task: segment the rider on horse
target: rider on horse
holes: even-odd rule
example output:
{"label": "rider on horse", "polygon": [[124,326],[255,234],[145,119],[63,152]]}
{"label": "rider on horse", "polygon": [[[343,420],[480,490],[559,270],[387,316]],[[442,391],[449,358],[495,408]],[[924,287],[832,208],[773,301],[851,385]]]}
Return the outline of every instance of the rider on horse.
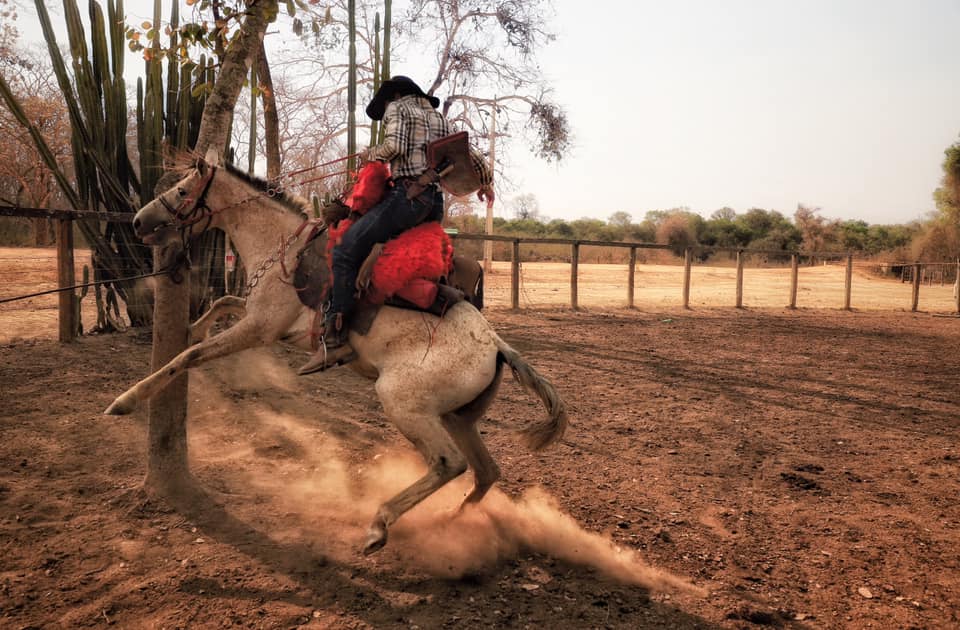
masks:
{"label": "rider on horse", "polygon": [[[332,262],[333,278],[330,308],[325,314],[323,343],[317,353],[299,371],[300,375],[310,373],[352,360],[353,351],[348,344],[348,320],[354,308],[356,279],[361,265],[375,244],[384,242],[426,221],[442,221],[444,209],[443,194],[437,181],[423,186],[421,177],[429,168],[427,147],[431,143],[449,135],[449,124],[438,110],[439,98],[424,93],[418,85],[408,77],[397,75],[383,82],[366,108],[367,115],[374,120],[382,120],[385,135],[382,143],[364,150],[360,155],[361,162],[380,161],[389,163],[393,186],[387,189],[384,197],[351,225],[333,251]],[[493,201],[492,172],[481,154],[470,149],[470,161],[480,181],[479,199]]]}

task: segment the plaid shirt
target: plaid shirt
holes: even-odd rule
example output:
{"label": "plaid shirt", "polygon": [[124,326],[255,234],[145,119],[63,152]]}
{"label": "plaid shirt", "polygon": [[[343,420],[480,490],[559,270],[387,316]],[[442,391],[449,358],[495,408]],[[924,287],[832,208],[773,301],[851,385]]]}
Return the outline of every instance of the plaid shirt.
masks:
{"label": "plaid shirt", "polygon": [[[387,104],[382,123],[385,130],[385,142],[362,151],[363,158],[369,161],[378,160],[390,163],[391,173],[394,178],[419,176],[428,169],[427,152],[427,144],[450,134],[448,123],[441,113],[432,107],[427,99],[414,95],[408,95]],[[484,157],[477,151],[471,147],[470,151],[472,166],[479,176],[482,186],[489,186],[492,182],[492,173]]]}

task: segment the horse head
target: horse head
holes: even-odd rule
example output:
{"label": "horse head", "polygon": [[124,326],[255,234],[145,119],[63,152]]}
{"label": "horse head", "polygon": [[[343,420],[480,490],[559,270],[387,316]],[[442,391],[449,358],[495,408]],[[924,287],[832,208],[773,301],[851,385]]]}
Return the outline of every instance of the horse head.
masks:
{"label": "horse head", "polygon": [[177,239],[186,240],[195,225],[205,220],[204,231],[212,219],[212,214],[206,202],[206,197],[217,169],[220,154],[214,149],[210,149],[205,158],[198,158],[186,176],[139,210],[133,220],[134,233],[147,245],[166,245]]}

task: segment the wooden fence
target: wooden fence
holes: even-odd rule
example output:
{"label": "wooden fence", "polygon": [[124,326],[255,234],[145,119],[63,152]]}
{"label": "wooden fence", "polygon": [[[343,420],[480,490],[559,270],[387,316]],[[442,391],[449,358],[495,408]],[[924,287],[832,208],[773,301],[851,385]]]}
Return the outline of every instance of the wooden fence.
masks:
{"label": "wooden fence", "polygon": [[[638,250],[673,250],[670,246],[652,243],[616,242],[547,238],[533,238],[461,233],[452,235],[455,240],[510,243],[511,247],[510,305],[513,310],[520,310],[521,262],[520,243],[544,245],[567,245],[570,249],[569,307],[575,310],[579,309],[579,269],[581,248],[585,246],[627,248],[629,253],[625,286],[627,308],[635,308],[635,285]],[[684,250],[682,282],[682,308],[690,309],[691,270],[695,256],[725,252],[736,255],[736,274],[734,307],[743,308],[743,286],[744,262],[747,255],[761,255],[790,260],[790,280],[788,308],[797,308],[798,272],[801,258],[844,260],[845,265],[843,309],[851,310],[851,300],[854,257],[850,252],[813,252],[697,246]],[[57,223],[57,285],[64,289],[76,285],[74,270],[73,220],[121,221],[125,222],[131,219],[129,214],[79,212],[0,206],[0,216],[54,219]],[[911,311],[918,311],[921,281],[930,269],[938,269],[941,280],[946,276],[945,269],[955,270],[954,278],[960,277],[960,260],[956,263],[869,263],[876,266],[900,270],[902,280],[909,274],[912,285]],[[75,337],[77,326],[77,298],[73,291],[65,290],[59,293],[58,316],[60,341],[70,341]],[[956,310],[960,314],[960,295],[955,294]],[[12,296],[0,296],[1,300]]]}

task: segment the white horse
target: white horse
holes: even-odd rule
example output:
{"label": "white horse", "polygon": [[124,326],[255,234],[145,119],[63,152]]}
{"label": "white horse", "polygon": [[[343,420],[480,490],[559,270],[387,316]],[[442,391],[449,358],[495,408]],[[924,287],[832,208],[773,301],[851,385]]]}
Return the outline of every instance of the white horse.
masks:
{"label": "white horse", "polygon": [[[493,401],[501,380],[503,363],[509,364],[518,383],[541,399],[549,418],[522,431],[530,448],[536,451],[560,439],[567,425],[566,407],[554,388],[498,336],[478,310],[466,301],[454,304],[441,319],[425,313],[390,307],[381,307],[365,335],[351,331],[349,340],[358,357],[349,367],[375,381],[375,389],[388,418],[419,451],[429,467],[424,476],[380,506],[369,529],[363,553],[371,553],[386,545],[388,527],[407,511],[470,467],[474,470],[474,487],[462,505],[479,502],[501,473],[481,439],[476,424]],[[302,305],[294,288],[284,279],[282,266],[291,271],[308,230],[301,232],[303,205],[270,191],[266,183],[228,167],[215,167],[206,160],[198,159],[179,183],[136,213],[133,228],[146,244],[159,245],[181,237],[195,226],[220,228],[227,234],[242,259],[248,278],[263,274],[246,299],[230,296],[220,299],[191,328],[191,338],[196,343],[118,397],[105,412],[109,414],[128,414],[189,368],[252,347],[283,340],[310,350],[310,331],[316,313]],[[211,324],[228,313],[242,316],[236,324],[215,336],[205,338]],[[273,257],[278,264],[263,264]]]}

